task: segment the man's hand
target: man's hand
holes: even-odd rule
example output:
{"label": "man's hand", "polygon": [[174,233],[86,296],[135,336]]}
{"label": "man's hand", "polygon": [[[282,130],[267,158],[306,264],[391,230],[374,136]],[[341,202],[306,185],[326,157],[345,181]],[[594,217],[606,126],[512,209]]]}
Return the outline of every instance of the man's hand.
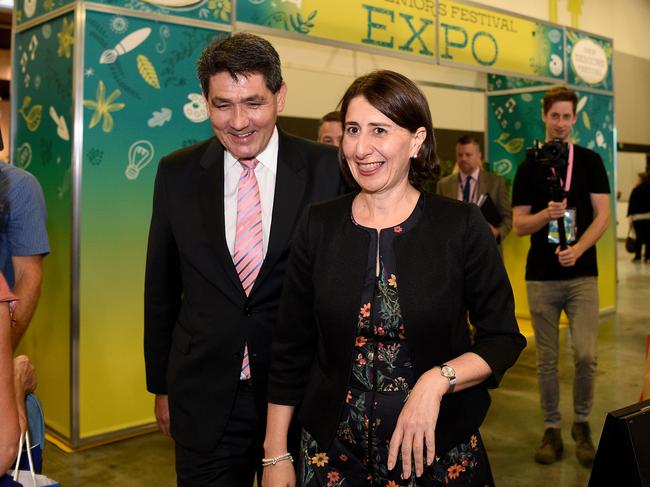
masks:
{"label": "man's hand", "polygon": [[549,201],[547,209],[549,221],[556,219],[563,218],[567,206],[567,202],[566,198],[561,202]]}
{"label": "man's hand", "polygon": [[577,246],[567,246],[566,250],[561,250],[559,245],[556,249],[555,254],[558,256],[558,260],[561,266],[565,267],[569,267],[574,266],[576,262],[580,257],[582,253]]}
{"label": "man's hand", "polygon": [[26,395],[34,391],[37,384],[35,370],[28,357],[24,355],[19,355],[14,360],[14,381],[15,397],[18,414],[18,418],[21,432],[23,434],[27,431],[28,425],[25,402]]}
{"label": "man's hand", "polygon": [[14,358],[14,382],[16,393],[22,395],[23,397],[35,390],[37,385],[37,380],[35,370],[29,359],[26,355],[21,355]]}
{"label": "man's hand", "polygon": [[170,436],[170,421],[169,412],[168,395],[158,394],[155,398],[155,409],[154,409],[156,418],[160,431],[166,436]]}

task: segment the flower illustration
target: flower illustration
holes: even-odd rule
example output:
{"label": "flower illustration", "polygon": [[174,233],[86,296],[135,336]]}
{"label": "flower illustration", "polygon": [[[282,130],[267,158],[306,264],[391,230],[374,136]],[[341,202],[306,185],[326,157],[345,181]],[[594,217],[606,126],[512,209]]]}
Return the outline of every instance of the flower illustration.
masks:
{"label": "flower illustration", "polygon": [[389,287],[390,286],[394,288],[397,288],[397,279],[395,275],[396,274],[391,274],[388,280]]}
{"label": "flower illustration", "polygon": [[456,464],[452,465],[448,468],[448,475],[449,479],[455,479],[459,477],[461,472],[465,472],[465,468],[463,466]]}
{"label": "flower illustration", "polygon": [[476,435],[472,435],[470,440],[470,444],[473,449],[475,449],[477,446],[478,440]]}
{"label": "flower illustration", "polygon": [[213,16],[218,19],[225,22],[229,22],[232,9],[231,2],[230,0],[209,0],[207,6],[209,10],[213,11]]}
{"label": "flower illustration", "polygon": [[348,456],[345,454],[341,454],[339,457],[340,460],[344,462],[346,462],[348,460]]}
{"label": "flower illustration", "polygon": [[340,476],[339,472],[333,471],[331,471],[327,473],[328,484],[337,482],[340,480]]}
{"label": "flower illustration", "polygon": [[402,227],[398,225],[399,226],[395,226],[393,229],[395,233],[400,233],[404,230],[403,229]]}
{"label": "flower illustration", "polygon": [[350,403],[350,402],[352,399],[352,394],[350,390],[348,390],[346,397],[346,403]]}
{"label": "flower illustration", "polygon": [[362,366],[367,364],[367,360],[365,359],[361,353],[359,354],[358,355],[356,361],[359,365],[363,365]]}
{"label": "flower illustration", "polygon": [[360,347],[364,346],[367,342],[367,338],[366,338],[362,336],[357,336],[355,341],[355,345],[356,347]]}
{"label": "flower illustration", "polygon": [[327,454],[323,452],[321,453],[317,453],[315,456],[311,457],[311,464],[315,465],[318,467],[323,467],[329,462],[329,458]]}
{"label": "flower illustration", "polygon": [[361,316],[366,317],[366,318],[370,316],[371,305],[370,303],[366,303],[360,308],[360,312]]}
{"label": "flower illustration", "polygon": [[54,1],[52,0],[46,0],[43,2],[43,6],[46,11],[49,11],[53,9],[54,7]]}
{"label": "flower illustration", "polygon": [[97,125],[102,118],[104,119],[102,126],[103,131],[107,133],[111,131],[113,127],[113,119],[109,112],[120,110],[125,107],[125,103],[113,103],[113,101],[119,97],[121,93],[119,89],[114,90],[109,96],[108,98],[105,98],[105,84],[100,80],[98,84],[96,95],[97,99],[96,101],[90,100],[84,100],[83,102],[84,106],[95,110],[89,124],[89,128],[92,128]]}
{"label": "flower illustration", "polygon": [[68,22],[67,18],[64,17],[62,30],[57,34],[59,45],[57,52],[57,56],[63,56],[67,59],[70,59],[71,55],[71,47],[74,43],[74,25],[72,21]]}

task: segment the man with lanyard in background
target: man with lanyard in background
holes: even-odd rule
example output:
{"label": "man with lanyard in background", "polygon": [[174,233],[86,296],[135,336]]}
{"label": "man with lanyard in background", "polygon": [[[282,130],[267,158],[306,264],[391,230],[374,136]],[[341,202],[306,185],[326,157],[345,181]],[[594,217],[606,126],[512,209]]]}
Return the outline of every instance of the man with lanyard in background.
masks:
{"label": "man with lanyard in background", "polygon": [[489,196],[499,217],[500,222],[488,220],[488,224],[499,245],[512,229],[512,213],[505,182],[503,178],[483,169],[483,160],[479,140],[471,135],[463,135],[458,140],[456,146],[456,161],[459,171],[443,178],[437,183],[437,194],[462,201],[479,204],[482,199]]}
{"label": "man with lanyard in background", "polygon": [[[596,243],[608,226],[610,214],[609,194],[610,190],[605,167],[599,155],[588,149],[570,143],[572,128],[576,121],[577,98],[574,92],[564,87],[556,87],[544,95],[542,118],[546,126],[546,139],[562,146],[568,142],[566,174],[540,160],[527,160],[519,166],[514,182],[512,196],[514,230],[520,236],[531,235],[531,243],[526,266],[526,280],[530,312],[535,335],[537,355],[537,367],[545,429],[542,442],[535,454],[536,463],[550,464],[562,458],[563,447],[560,426],[558,363],[560,314],[563,309],[568,315],[575,366],[574,387],[574,420],[570,434],[576,442],[576,455],[579,462],[588,468],[593,462],[595,451],[591,438],[588,417],[593,403],[599,310],[598,293]],[[560,191],[564,196],[553,202],[549,191],[549,178],[554,170],[558,172]],[[557,220],[561,217],[564,223],[567,245],[563,250],[558,242]]]}

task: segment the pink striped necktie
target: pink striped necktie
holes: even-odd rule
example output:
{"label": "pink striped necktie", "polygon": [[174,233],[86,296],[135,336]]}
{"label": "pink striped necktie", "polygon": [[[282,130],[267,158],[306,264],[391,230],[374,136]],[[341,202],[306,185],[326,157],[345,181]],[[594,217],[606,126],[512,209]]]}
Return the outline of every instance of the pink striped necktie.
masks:
{"label": "pink striped necktie", "polygon": [[[259,161],[255,158],[238,160],[243,169],[237,186],[237,215],[233,261],[246,295],[249,295],[264,259],[263,250],[262,215],[259,188],[255,174],[255,168]],[[246,380],[251,378],[248,348],[246,344],[244,349],[240,379]]]}

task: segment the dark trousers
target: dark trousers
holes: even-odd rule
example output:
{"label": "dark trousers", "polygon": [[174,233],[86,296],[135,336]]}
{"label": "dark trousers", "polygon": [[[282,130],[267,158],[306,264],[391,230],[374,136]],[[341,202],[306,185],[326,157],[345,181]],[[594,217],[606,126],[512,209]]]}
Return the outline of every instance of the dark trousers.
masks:
{"label": "dark trousers", "polygon": [[176,442],[176,464],[178,487],[252,487],[256,472],[261,484],[261,460],[263,456],[263,446],[265,418],[259,417],[252,385],[247,381],[242,380],[224,433],[217,447],[212,452],[198,452],[183,447]]}
{"label": "dark trousers", "polygon": [[642,246],[645,245],[645,259],[650,261],[650,220],[638,220],[633,222],[634,228],[636,235],[636,240],[635,259],[641,259],[642,255]]}

